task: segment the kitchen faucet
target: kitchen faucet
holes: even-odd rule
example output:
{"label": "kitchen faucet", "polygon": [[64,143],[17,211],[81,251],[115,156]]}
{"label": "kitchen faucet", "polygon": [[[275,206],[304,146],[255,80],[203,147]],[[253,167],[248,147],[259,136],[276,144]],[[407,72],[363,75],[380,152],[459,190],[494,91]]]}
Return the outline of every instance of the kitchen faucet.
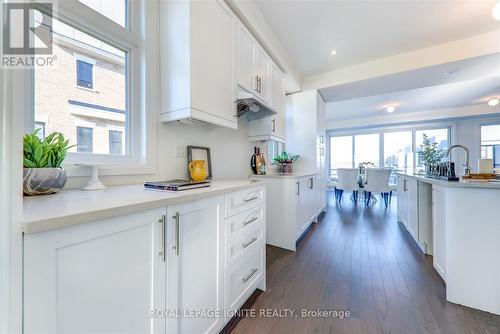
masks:
{"label": "kitchen faucet", "polygon": [[465,150],[466,156],[466,163],[464,164],[465,168],[465,174],[466,176],[470,174],[471,172],[471,170],[469,162],[469,149],[466,147],[462,145],[453,145],[447,150],[446,155],[448,157],[450,153],[453,148],[461,148]]}

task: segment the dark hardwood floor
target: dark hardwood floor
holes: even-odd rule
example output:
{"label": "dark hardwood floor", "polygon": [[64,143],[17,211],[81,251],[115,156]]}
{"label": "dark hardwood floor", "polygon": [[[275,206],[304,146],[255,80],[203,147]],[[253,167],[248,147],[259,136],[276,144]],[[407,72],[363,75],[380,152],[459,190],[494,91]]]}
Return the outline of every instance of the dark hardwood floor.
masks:
{"label": "dark hardwood floor", "polygon": [[[232,333],[347,333],[351,334],[402,333],[500,333],[500,317],[447,302],[444,283],[432,267],[432,257],[423,255],[404,228],[396,220],[396,200],[389,209],[384,209],[380,199],[374,207],[365,208],[362,204],[355,208],[345,195],[342,207],[338,207],[330,194],[328,211],[301,242],[296,253],[271,246],[267,247],[267,291],[261,294],[253,305],[256,316],[242,318]],[[326,318],[300,317],[301,309],[312,310],[348,310],[351,317],[342,319],[332,317]],[[261,310],[268,309],[295,309],[294,317],[259,317]]]}

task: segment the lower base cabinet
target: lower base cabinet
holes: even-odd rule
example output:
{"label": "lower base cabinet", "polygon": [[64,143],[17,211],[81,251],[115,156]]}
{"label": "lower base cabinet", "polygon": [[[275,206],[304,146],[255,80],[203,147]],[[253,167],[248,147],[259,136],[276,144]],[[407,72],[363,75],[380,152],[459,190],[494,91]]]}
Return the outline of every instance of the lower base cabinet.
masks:
{"label": "lower base cabinet", "polygon": [[161,333],[165,331],[164,319],[151,317],[151,309],[163,310],[165,306],[165,267],[162,254],[162,219],[166,210],[162,208],[127,215],[35,234],[24,235],[24,333]]}
{"label": "lower base cabinet", "polygon": [[442,187],[434,186],[432,188],[432,209],[433,231],[433,244],[434,248],[433,261],[433,266],[446,283],[446,234],[445,191]]}
{"label": "lower base cabinet", "polygon": [[295,251],[297,242],[308,228],[326,208],[326,178],[318,174],[313,174],[297,177],[252,176],[252,180],[260,181],[265,180],[267,188],[267,208],[266,243],[278,247]]}
{"label": "lower base cabinet", "polygon": [[[224,195],[204,200],[168,207],[167,212],[166,246],[167,277],[167,311],[176,310],[176,317],[167,316],[167,333],[218,333],[224,325],[224,318],[219,316],[224,310],[223,292],[224,288],[224,268],[221,264],[224,260]],[[206,311],[206,314],[197,313]]]}
{"label": "lower base cabinet", "polygon": [[257,287],[265,290],[265,187],[252,187],[251,189],[170,206],[24,236],[24,333],[156,333],[219,333],[230,318],[226,315],[239,309]]}

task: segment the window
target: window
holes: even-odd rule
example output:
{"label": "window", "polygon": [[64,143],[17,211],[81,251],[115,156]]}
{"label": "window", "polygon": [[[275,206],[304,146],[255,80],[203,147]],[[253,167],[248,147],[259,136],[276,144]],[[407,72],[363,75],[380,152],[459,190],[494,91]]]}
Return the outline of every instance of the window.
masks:
{"label": "window", "polygon": [[122,131],[110,130],[109,133],[109,154],[122,154]]}
{"label": "window", "polygon": [[353,136],[341,136],[339,137],[330,137],[330,173],[334,176],[336,173],[336,169],[341,168],[353,168]]}
{"label": "window", "polygon": [[91,64],[81,60],[77,60],[76,62],[77,66],[77,84],[78,86],[87,88],[92,89],[93,87],[93,64]]}
{"label": "window", "polygon": [[409,168],[413,168],[412,136],[412,131],[404,131],[402,132],[392,132],[384,133],[384,166],[392,168],[394,170],[405,171]]}
{"label": "window", "polygon": [[[145,23],[159,19],[154,3],[146,0],[67,0],[58,2],[58,17],[52,19],[52,27],[41,26],[52,31],[53,61],[51,66],[35,66],[33,72],[33,85],[34,115],[28,115],[26,128],[35,128],[34,120],[44,120],[46,133],[61,132],[73,146],[69,151],[65,163],[69,165],[81,163],[112,163],[114,167],[108,171],[112,174],[134,172],[143,169],[153,170],[152,141],[153,133],[146,130],[154,118],[147,115],[157,109],[156,100],[153,95],[154,81],[149,79],[149,75],[155,75],[154,70],[158,60],[158,28],[154,25]],[[90,138],[85,131],[76,127],[92,128],[92,147],[82,138]],[[122,134],[108,134],[110,130],[118,131]],[[82,172],[75,170],[74,176]]]}
{"label": "window", "polygon": [[93,128],[81,127],[77,127],[77,152],[86,153],[92,153],[93,151]]}
{"label": "window", "polygon": [[[433,141],[438,143],[438,148],[444,151],[448,149],[450,128],[425,129],[398,131],[391,131],[368,134],[358,134],[346,136],[334,136],[330,137],[330,173],[335,176],[337,168],[350,168],[357,167],[362,163],[368,164],[377,167],[382,166],[391,168],[394,171],[412,171],[417,167],[422,166],[418,153],[423,142],[423,135],[425,134]],[[483,151],[487,154],[493,150],[485,145]],[[497,129],[492,132],[500,133],[500,130]],[[383,140],[383,146],[380,145],[381,139]]]}
{"label": "window", "polygon": [[379,140],[380,142],[379,134],[368,134],[364,135],[356,135],[354,138],[354,145],[355,143],[354,152],[354,166],[357,167],[363,163],[374,166],[378,167],[380,165],[379,162],[380,157],[379,152]]}
{"label": "window", "polygon": [[440,129],[431,129],[419,130],[415,132],[415,147],[417,155],[416,156],[416,167],[422,167],[423,165],[418,152],[420,153],[423,142],[423,137],[425,133],[431,140],[431,142],[435,142],[438,143],[438,149],[445,151],[449,148],[449,128],[442,128]]}
{"label": "window", "polygon": [[91,8],[102,15],[110,19],[123,27],[126,27],[127,1],[125,0],[77,0],[87,6]]}
{"label": "window", "polygon": [[494,168],[500,168],[500,124],[496,124],[494,125],[485,125],[481,126],[481,158],[486,159],[493,159]]}
{"label": "window", "polygon": [[35,130],[37,129],[41,129],[37,132],[37,136],[42,140],[44,139],[46,135],[45,132],[45,123],[43,122],[35,122]]}
{"label": "window", "polygon": [[274,164],[273,158],[281,154],[284,150],[284,144],[273,140],[269,140],[267,143],[267,158],[268,164]]}

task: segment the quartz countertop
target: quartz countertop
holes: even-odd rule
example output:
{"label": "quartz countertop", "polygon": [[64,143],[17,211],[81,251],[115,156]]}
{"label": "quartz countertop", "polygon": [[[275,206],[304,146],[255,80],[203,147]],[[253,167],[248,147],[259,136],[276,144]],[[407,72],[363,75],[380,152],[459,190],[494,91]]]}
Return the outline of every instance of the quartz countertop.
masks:
{"label": "quartz countertop", "polygon": [[475,188],[496,189],[500,189],[500,181],[476,180],[464,180],[460,177],[460,181],[448,181],[431,178],[424,176],[426,175],[421,175],[413,173],[397,173],[397,175],[418,179],[419,181],[446,187],[454,187]]}
{"label": "quartz countertop", "polygon": [[24,197],[23,204],[23,233],[34,233],[83,223],[144,210],[191,201],[257,186],[261,186],[262,182],[240,179],[242,180],[214,180],[210,187],[197,189],[186,190],[177,192],[145,189],[143,185],[114,186],[98,191],[64,190],[56,194],[42,196]]}

